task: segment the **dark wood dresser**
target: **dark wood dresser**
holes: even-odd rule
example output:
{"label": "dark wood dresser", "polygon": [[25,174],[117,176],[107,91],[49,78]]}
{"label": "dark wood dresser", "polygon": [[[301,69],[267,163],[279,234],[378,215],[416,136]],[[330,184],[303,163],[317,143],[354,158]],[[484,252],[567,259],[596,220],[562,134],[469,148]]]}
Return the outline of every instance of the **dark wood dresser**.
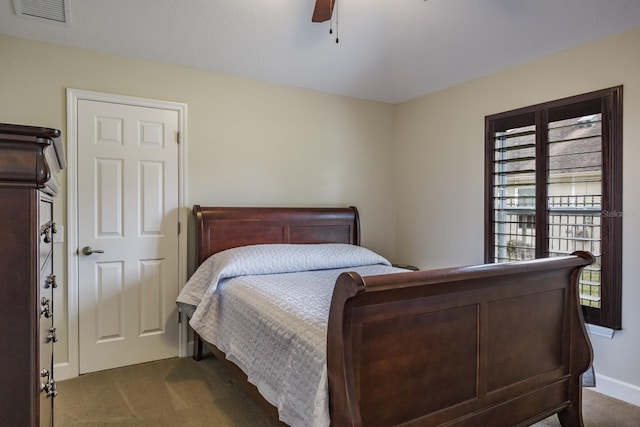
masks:
{"label": "dark wood dresser", "polygon": [[64,152],[59,130],[38,127],[0,124],[0,223],[3,229],[0,242],[0,424],[8,426],[52,426],[54,399],[56,392],[53,368],[54,344],[57,340],[53,320],[53,301],[57,296],[57,285],[53,270],[53,241],[56,228],[53,218],[53,202],[59,188],[56,176],[65,166]]}

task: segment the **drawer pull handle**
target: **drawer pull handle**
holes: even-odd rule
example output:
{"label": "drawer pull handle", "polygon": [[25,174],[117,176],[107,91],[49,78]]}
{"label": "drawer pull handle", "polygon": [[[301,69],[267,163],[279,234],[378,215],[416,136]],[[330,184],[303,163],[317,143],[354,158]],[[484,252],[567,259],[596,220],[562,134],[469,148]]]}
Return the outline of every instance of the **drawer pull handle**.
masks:
{"label": "drawer pull handle", "polygon": [[50,306],[50,302],[47,298],[43,297],[41,301],[41,308],[40,315],[45,317],[46,318],[50,318],[53,314]]}
{"label": "drawer pull handle", "polygon": [[51,240],[51,235],[57,233],[56,224],[52,221],[48,221],[47,223],[41,226],[40,230],[40,234],[45,236],[44,237],[43,241],[46,243],[51,243],[52,239]]}
{"label": "drawer pull handle", "polygon": [[48,343],[53,342],[53,343],[57,342],[56,329],[55,327],[51,327],[50,329],[49,327],[48,333],[46,337],[46,343]]}
{"label": "drawer pull handle", "polygon": [[40,391],[45,393],[47,398],[51,397],[55,397],[57,394],[56,385],[55,381],[51,378],[52,376],[50,371],[44,368],[40,373],[41,378],[46,378],[46,383],[40,383]]}
{"label": "drawer pull handle", "polygon": [[49,287],[57,288],[56,277],[54,274],[50,274],[47,278],[43,287],[46,289],[51,288]]}
{"label": "drawer pull handle", "polygon": [[90,246],[86,246],[82,249],[82,253],[85,255],[91,255],[94,253],[104,253],[104,250],[96,249],[94,249]]}
{"label": "drawer pull handle", "polygon": [[48,378],[47,383],[41,383],[40,387],[40,391],[45,393],[47,398],[52,397],[52,398],[56,396],[57,394],[56,385],[55,381],[49,379]]}

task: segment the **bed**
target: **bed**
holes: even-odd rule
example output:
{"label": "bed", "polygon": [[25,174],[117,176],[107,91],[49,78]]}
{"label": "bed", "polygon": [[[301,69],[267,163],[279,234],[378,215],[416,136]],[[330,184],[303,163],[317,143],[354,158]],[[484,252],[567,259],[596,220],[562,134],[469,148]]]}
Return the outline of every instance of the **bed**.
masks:
{"label": "bed", "polygon": [[[357,208],[290,208],[206,207],[194,205],[196,261],[199,266],[178,299],[180,309],[187,312],[195,332],[194,359],[202,357],[202,343],[223,360],[277,425],[387,426],[396,425],[447,426],[503,426],[530,425],[557,412],[562,426],[582,426],[581,395],[581,375],[592,363],[592,350],[583,322],[577,294],[580,269],[594,261],[592,254],[580,251],[568,256],[512,263],[414,271],[394,267],[377,254],[360,247],[360,226]],[[255,333],[245,341],[252,342],[266,335],[247,313],[262,310],[267,316],[266,323],[283,322],[279,335],[254,349],[237,351],[236,334]],[[247,271],[235,265],[220,267],[222,260],[235,262],[257,256],[271,260],[273,250],[283,256],[282,265],[265,267],[251,261]],[[303,320],[301,337],[288,328],[297,322],[288,311],[298,303],[312,310],[311,321]],[[274,288],[299,285],[318,273],[323,277],[280,301],[270,294]],[[261,300],[248,306],[238,305],[244,294],[254,297],[248,290],[253,282],[258,293],[271,301],[269,306]],[[365,265],[335,264],[328,252],[347,253]],[[240,317],[230,321],[210,320],[237,305]],[[298,398],[312,402],[297,413],[286,405]],[[275,369],[273,384],[261,376],[262,370]],[[281,362],[274,368],[263,368],[266,360],[274,357]],[[304,370],[306,365],[322,366],[320,373]],[[298,250],[303,252],[302,267],[296,263]],[[323,264],[307,259],[318,254]],[[190,286],[197,276],[200,284]],[[285,270],[294,262],[293,272]]]}

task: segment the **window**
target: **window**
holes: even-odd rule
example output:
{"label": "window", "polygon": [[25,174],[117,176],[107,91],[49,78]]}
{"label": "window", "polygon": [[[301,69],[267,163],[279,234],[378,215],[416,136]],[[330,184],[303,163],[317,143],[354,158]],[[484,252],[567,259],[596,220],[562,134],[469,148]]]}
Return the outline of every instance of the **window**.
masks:
{"label": "window", "polygon": [[516,204],[519,209],[518,221],[520,229],[524,232],[535,229],[535,187],[522,187],[520,188],[516,188]]}
{"label": "window", "polygon": [[501,262],[564,255],[580,250],[591,251],[597,261],[584,269],[580,282],[580,299],[585,319],[589,323],[616,329],[621,329],[622,226],[622,86],[603,90],[486,117],[485,192],[486,207],[485,228],[485,262]]}

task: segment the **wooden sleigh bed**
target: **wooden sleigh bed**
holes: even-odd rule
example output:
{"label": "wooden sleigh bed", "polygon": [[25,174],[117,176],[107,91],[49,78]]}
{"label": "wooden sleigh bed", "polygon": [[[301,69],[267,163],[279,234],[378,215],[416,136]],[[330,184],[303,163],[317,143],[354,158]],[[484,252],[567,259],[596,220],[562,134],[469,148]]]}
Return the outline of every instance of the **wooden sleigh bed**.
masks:
{"label": "wooden sleigh bed", "polygon": [[[330,419],[333,426],[380,426],[403,425],[438,426],[501,426],[530,425],[557,412],[562,426],[582,426],[581,395],[581,377],[592,361],[592,350],[583,322],[577,294],[581,268],[593,262],[592,254],[578,252],[570,256],[513,263],[418,271],[362,277],[355,273],[342,273],[336,282],[329,312],[326,352]],[[359,216],[356,208],[247,208],[203,207],[195,204],[196,258],[198,266],[214,253],[239,246],[270,243],[337,243],[360,244]],[[245,386],[275,422],[279,424],[277,409],[262,398],[253,385],[245,382]],[[213,345],[204,343],[241,378],[243,373]],[[202,358],[202,341],[195,335],[194,359]]]}

